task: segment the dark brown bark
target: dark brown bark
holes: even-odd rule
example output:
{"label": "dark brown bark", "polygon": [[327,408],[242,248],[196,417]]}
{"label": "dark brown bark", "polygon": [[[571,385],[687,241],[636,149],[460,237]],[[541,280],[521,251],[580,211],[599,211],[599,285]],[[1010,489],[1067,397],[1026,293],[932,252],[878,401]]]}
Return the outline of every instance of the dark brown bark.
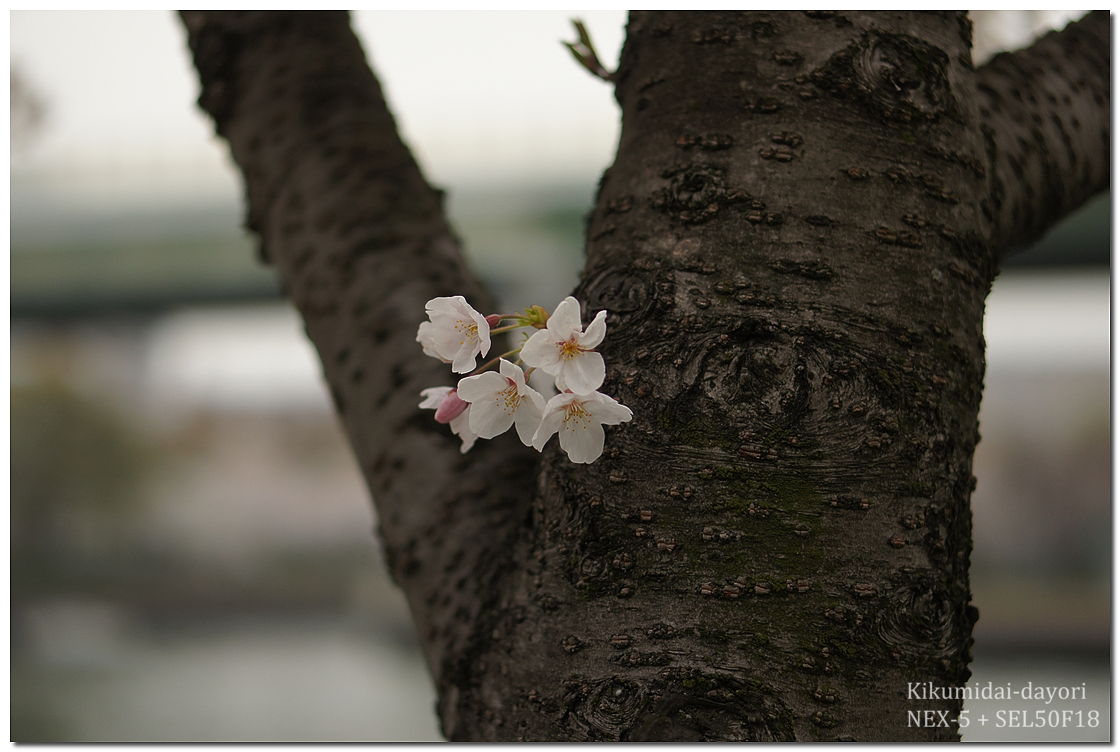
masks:
{"label": "dark brown bark", "polygon": [[972,621],[968,585],[970,469],[983,372],[982,305],[995,269],[978,207],[985,190],[969,60],[969,29],[963,14],[633,13],[617,77],[624,126],[616,161],[605,177],[589,228],[588,261],[577,295],[593,310],[610,310],[605,391],[636,407],[634,422],[610,432],[608,453],[591,467],[573,466],[555,449],[545,454],[527,572],[486,664],[507,672],[480,671],[479,703],[505,722],[469,730],[482,738],[899,740],[956,738],[955,728],[910,728],[906,710],[958,709],[957,703],[906,703],[908,681],[952,686],[966,679]]}
{"label": "dark brown bark", "polygon": [[1110,185],[1110,49],[1111,25],[1108,11],[1095,11],[1061,31],[1050,33],[1025,50],[997,55],[977,72],[977,92],[991,178],[990,194],[983,206],[993,225],[991,233],[992,245],[1008,253],[1036,240],[1056,222]]}
{"label": "dark brown bark", "polygon": [[720,13],[633,13],[616,81],[624,123],[617,159],[604,178],[588,228],[588,261],[577,293],[589,313],[609,309],[606,390],[634,409],[633,422],[608,430],[607,452],[592,466],[574,466],[552,445],[537,469],[512,441],[482,445],[463,460],[451,438],[414,409],[416,392],[447,377],[412,341],[424,299],[440,294],[483,296],[462,265],[437,201],[398,139],[379,92],[340,14],[184,14],[203,85],[203,99],[247,178],[251,222],[304,317],[379,511],[389,560],[412,605],[440,694],[440,715],[449,738],[495,740],[950,739],[955,728],[914,728],[907,710],[959,710],[957,701],[906,701],[909,681],[948,687],[966,680],[974,610],[968,605],[971,463],[983,374],[982,307],[998,258],[982,206],[991,193],[966,16],[960,13]]}
{"label": "dark brown bark", "polygon": [[248,227],[259,236],[262,253],[276,269],[319,354],[325,378],[378,510],[379,530],[391,572],[405,590],[442,701],[454,706],[454,686],[475,643],[488,637],[484,619],[509,568],[512,539],[527,511],[536,457],[514,441],[487,442],[464,458],[449,433],[416,408],[421,388],[452,383],[447,369],[423,354],[413,338],[428,298],[461,293],[482,308],[489,300],[463,263],[457,243],[443,216],[440,193],[428,185],[402,142],[345,13],[183,12],[183,19],[202,85],[201,106],[212,115],[244,176],[248,195]]}

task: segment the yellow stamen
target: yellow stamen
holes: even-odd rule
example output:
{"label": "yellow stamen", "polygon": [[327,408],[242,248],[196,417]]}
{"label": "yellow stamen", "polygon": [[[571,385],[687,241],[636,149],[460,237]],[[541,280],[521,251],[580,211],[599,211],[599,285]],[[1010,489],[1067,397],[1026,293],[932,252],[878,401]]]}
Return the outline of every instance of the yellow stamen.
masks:
{"label": "yellow stamen", "polygon": [[578,355],[585,350],[578,344],[574,336],[567,341],[560,343],[560,358],[566,360],[579,356]]}
{"label": "yellow stamen", "polygon": [[495,399],[497,406],[504,411],[507,415],[512,414],[517,410],[522,399],[522,397],[518,392],[516,384],[511,382],[509,386],[496,394]]}
{"label": "yellow stamen", "polygon": [[564,421],[565,426],[571,430],[585,429],[590,426],[592,419],[590,413],[584,409],[583,402],[577,401],[573,401],[564,408],[565,412]]}
{"label": "yellow stamen", "polygon": [[459,344],[461,345],[470,340],[478,341],[478,325],[468,320],[461,319],[456,321],[455,325],[455,329],[461,333],[463,337]]}

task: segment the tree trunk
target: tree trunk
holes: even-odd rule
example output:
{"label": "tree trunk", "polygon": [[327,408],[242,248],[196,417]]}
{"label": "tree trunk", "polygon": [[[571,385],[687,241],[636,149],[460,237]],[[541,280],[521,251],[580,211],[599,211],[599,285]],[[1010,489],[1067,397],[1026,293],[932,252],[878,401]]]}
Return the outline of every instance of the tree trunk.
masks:
{"label": "tree trunk", "polygon": [[419,389],[442,382],[412,340],[424,300],[438,294],[480,295],[458,259],[437,201],[398,140],[381,97],[341,16],[184,14],[209,109],[247,177],[251,223],[305,318],[378,508],[391,567],[408,595],[439,691],[444,732],[455,740],[941,740],[957,738],[956,726],[916,726],[907,711],[959,711],[960,701],[912,699],[911,688],[954,687],[967,680],[974,609],[968,604],[971,468],[983,374],[982,307],[1007,236],[1000,207],[1020,200],[1013,182],[991,203],[1003,156],[982,133],[968,19],[963,13],[633,13],[616,81],[624,123],[617,158],[603,179],[588,229],[588,260],[576,294],[591,313],[608,309],[607,391],[635,410],[633,422],[608,430],[607,452],[594,465],[571,465],[553,443],[537,470],[515,441],[498,442],[460,460],[453,440],[413,409]]}
{"label": "tree trunk", "polygon": [[472,644],[485,638],[485,614],[507,572],[512,541],[525,517],[536,457],[516,442],[484,442],[465,458],[445,429],[417,410],[420,389],[445,382],[447,369],[422,354],[414,338],[426,299],[460,293],[484,307],[489,299],[469,272],[441,209],[441,194],[428,185],[402,142],[344,13],[184,12],[183,18],[202,85],[200,105],[210,113],[244,175],[248,197],[247,226],[260,237],[262,256],[274,265],[319,354],[330,392],[377,507],[378,524],[390,572],[405,591],[436,685],[454,685]]}
{"label": "tree trunk", "polygon": [[486,661],[510,672],[479,671],[478,699],[506,723],[465,732],[472,737],[792,740],[951,738],[955,728],[909,729],[906,710],[959,709],[959,703],[905,701],[908,681],[954,686],[966,679],[973,612],[968,609],[971,465],[983,373],[982,306],[995,270],[978,206],[986,188],[970,77],[968,24],[961,14],[632,14],[617,80],[624,127],[615,163],[604,179],[589,229],[587,267],[576,294],[593,310],[610,310],[606,391],[637,407],[634,422],[610,435],[608,456],[588,468],[571,465],[556,449],[545,456],[527,573],[504,609],[511,614]]}

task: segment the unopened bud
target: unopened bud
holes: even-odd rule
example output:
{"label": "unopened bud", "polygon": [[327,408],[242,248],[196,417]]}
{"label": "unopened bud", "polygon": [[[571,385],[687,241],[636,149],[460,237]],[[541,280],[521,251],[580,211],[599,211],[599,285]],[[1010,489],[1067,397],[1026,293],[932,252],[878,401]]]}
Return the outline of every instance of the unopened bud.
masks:
{"label": "unopened bud", "polygon": [[522,317],[524,324],[532,326],[538,329],[542,329],[546,328],[549,315],[548,311],[539,305],[533,305],[526,309]]}
{"label": "unopened bud", "polygon": [[435,420],[440,423],[446,424],[453,420],[465,411],[469,404],[461,399],[457,396],[457,390],[452,389],[444,398],[435,412]]}

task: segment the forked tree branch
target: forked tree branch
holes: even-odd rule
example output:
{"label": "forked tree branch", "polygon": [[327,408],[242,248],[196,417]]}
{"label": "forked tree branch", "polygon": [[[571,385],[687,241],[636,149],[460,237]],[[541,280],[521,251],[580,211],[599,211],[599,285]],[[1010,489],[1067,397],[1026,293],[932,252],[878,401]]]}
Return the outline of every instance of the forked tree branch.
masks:
{"label": "forked tree branch", "polygon": [[998,55],[977,72],[978,99],[989,162],[991,194],[987,209],[992,225],[992,245],[1005,255],[1037,239],[1062,218],[1110,185],[1110,19],[1107,11],[1095,11],[1061,31],[1049,33],[1027,49]]}
{"label": "forked tree branch", "polygon": [[404,145],[345,13],[183,12],[182,16],[202,85],[199,103],[214,119],[244,177],[248,198],[248,228],[258,235],[263,254],[277,270],[321,358],[325,376],[375,502],[390,570],[406,592],[448,719],[459,682],[468,681],[461,666],[473,643],[488,636],[488,610],[509,567],[513,538],[525,518],[532,490],[534,455],[509,437],[477,446],[466,463],[453,436],[416,408],[421,388],[452,383],[449,369],[424,356],[414,339],[425,301],[437,295],[463,294],[480,309],[489,307],[488,297],[468,271],[442,211],[440,192],[430,187]]}
{"label": "forked tree branch", "polygon": [[[968,607],[971,463],[983,368],[980,321],[994,268],[979,237],[992,226],[998,246],[1023,244],[1107,181],[1107,56],[1107,19],[1093,18],[1016,55],[998,58],[981,73],[991,169],[982,172],[964,14],[634,13],[616,82],[624,123],[618,156],[603,181],[589,228],[589,262],[578,291],[591,308],[612,311],[608,387],[626,403],[642,407],[598,464],[575,467],[550,447],[538,472],[514,438],[478,446],[464,463],[448,434],[415,408],[420,388],[450,382],[447,369],[424,357],[413,339],[425,299],[460,292],[485,309],[484,294],[466,270],[434,192],[404,147],[344,13],[183,13],[202,84],[201,104],[214,118],[246,180],[250,225],[302,314],[378,508],[389,563],[410,602],[440,695],[440,715],[449,738],[466,740],[701,739],[952,738],[957,731],[906,727],[897,688],[920,676],[946,684],[964,681],[975,612]],[[914,175],[934,175],[956,156],[951,192],[912,182],[896,163],[903,148]],[[986,222],[973,210],[995,186]],[[960,117],[938,117],[964,101]]]}

